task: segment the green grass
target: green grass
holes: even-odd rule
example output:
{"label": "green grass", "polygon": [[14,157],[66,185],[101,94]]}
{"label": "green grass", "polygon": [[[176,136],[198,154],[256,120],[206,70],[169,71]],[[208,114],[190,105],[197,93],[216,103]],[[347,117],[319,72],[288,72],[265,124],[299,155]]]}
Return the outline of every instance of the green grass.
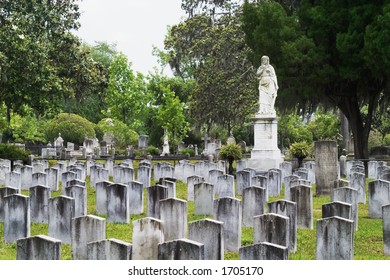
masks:
{"label": "green grass", "polygon": [[[359,260],[390,260],[390,256],[384,256],[383,249],[382,219],[376,219],[368,218],[368,204],[359,204],[359,230],[355,232],[354,239],[354,259]],[[330,202],[330,197],[319,197],[313,196],[313,230],[307,229],[297,229],[297,251],[288,257],[292,260],[315,260],[316,251],[316,221],[321,218],[321,214],[322,204]],[[119,239],[131,243],[132,241],[132,222],[139,219],[146,217],[146,190],[144,190],[144,214],[138,215],[131,215],[129,224],[109,223],[106,224],[106,237]],[[16,259],[16,244],[8,244],[4,242],[4,225],[0,222],[0,260],[12,260]],[[106,218],[104,215],[97,215],[95,206],[96,194],[95,189],[91,188],[87,177],[87,194],[88,204],[87,208],[88,214],[95,215]],[[253,228],[247,227],[242,227],[242,234],[241,245],[245,246],[253,244]],[[194,215],[194,201],[187,202],[188,216],[187,220],[189,222],[206,218],[213,218],[210,216]],[[48,226],[44,224],[31,223],[31,236],[42,234],[47,235],[48,231]],[[177,181],[176,197],[182,199],[187,200],[187,187],[185,183]],[[62,244],[62,249],[61,256],[63,260],[67,260],[71,259],[71,245]],[[225,260],[232,260],[239,259],[239,252],[225,252]],[[281,195],[277,197],[270,197],[268,201],[273,201],[284,198],[283,189]],[[61,194],[61,188],[60,191],[51,193],[51,198]],[[138,163],[134,162],[135,171],[138,167]],[[22,191],[23,194],[28,195],[28,191]],[[315,194],[315,184],[313,187],[313,194]],[[156,183],[152,179],[152,185]],[[238,195],[237,198],[242,199]]]}

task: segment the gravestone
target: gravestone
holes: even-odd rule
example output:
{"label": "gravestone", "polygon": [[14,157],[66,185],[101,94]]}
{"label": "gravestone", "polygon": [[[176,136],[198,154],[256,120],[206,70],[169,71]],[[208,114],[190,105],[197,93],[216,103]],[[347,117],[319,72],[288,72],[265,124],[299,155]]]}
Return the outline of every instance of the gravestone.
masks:
{"label": "gravestone", "polygon": [[224,245],[225,251],[238,251],[241,244],[241,240],[242,216],[242,210],[241,201],[235,198],[228,197],[224,197],[218,199],[214,201],[214,219],[220,221],[224,223]]}
{"label": "gravestone", "polygon": [[76,179],[77,175],[76,173],[71,171],[66,171],[68,172],[63,172],[61,177],[62,185],[62,194],[65,195],[65,187],[67,186],[67,182],[72,180]]}
{"label": "gravestone", "polygon": [[144,211],[144,196],[143,185],[141,182],[133,181],[129,183],[128,182],[129,190],[129,208],[130,214],[142,214]]}
{"label": "gravestone", "polygon": [[15,194],[19,194],[20,192],[21,191],[17,188],[11,187],[0,187],[0,222],[2,222],[4,221],[5,209],[5,197],[8,196]]}
{"label": "gravestone", "polygon": [[48,235],[54,238],[61,240],[62,243],[66,244],[70,244],[71,242],[72,224],[72,220],[75,216],[75,199],[71,197],[63,196],[62,195],[49,199],[48,216]]}
{"label": "gravestone", "polygon": [[21,174],[18,172],[12,171],[5,174],[5,186],[9,186],[14,187],[20,189],[21,189]]}
{"label": "gravestone", "polygon": [[158,244],[163,243],[164,241],[163,225],[163,221],[154,218],[146,217],[147,218],[140,219],[133,222],[133,228],[132,239],[133,245],[132,260],[158,260]]}
{"label": "gravestone", "polygon": [[343,155],[341,156],[340,157],[339,163],[340,173],[340,177],[342,178],[346,178],[347,176],[347,166],[346,168],[347,157]]}
{"label": "gravestone", "polygon": [[350,187],[354,188],[358,190],[358,203],[361,203],[366,204],[366,180],[365,175],[364,173],[356,172],[351,172],[349,176]]}
{"label": "gravestone", "polygon": [[36,236],[18,239],[17,242],[16,259],[19,260],[61,260],[61,240],[56,239],[48,236],[42,235],[36,235]]}
{"label": "gravestone", "polygon": [[388,181],[380,180],[377,180],[369,182],[368,187],[368,216],[372,218],[382,218],[382,207],[386,205],[390,204],[390,182]]}
{"label": "gravestone", "polygon": [[48,181],[47,174],[43,172],[32,173],[32,186],[36,186],[40,185],[44,186],[48,186]]}
{"label": "gravestone", "polygon": [[313,207],[312,188],[308,186],[303,185],[299,185],[291,188],[291,201],[295,202],[297,206],[297,228],[304,228],[313,229]]}
{"label": "gravestone", "polygon": [[159,183],[159,185],[161,185],[165,187],[167,187],[168,191],[168,198],[175,198],[176,196],[176,179],[170,178],[160,178]]}
{"label": "gravestone", "polygon": [[90,187],[92,188],[96,188],[96,184],[100,182],[107,181],[109,180],[109,173],[108,169],[101,168],[100,166],[95,165],[90,167]]}
{"label": "gravestone", "polygon": [[291,182],[299,179],[299,176],[295,175],[290,175],[292,176],[286,176],[284,179],[284,196],[285,200],[291,200],[290,190],[291,188]]}
{"label": "gravestone", "polygon": [[201,243],[187,239],[177,239],[179,240],[174,240],[158,244],[158,259],[161,260],[204,260],[204,245]]}
{"label": "gravestone", "polygon": [[240,256],[240,260],[289,260],[289,254],[287,247],[274,244],[266,242],[263,243],[246,246],[240,248],[239,251]]}
{"label": "gravestone", "polygon": [[85,260],[88,258],[87,249],[87,244],[91,242],[106,239],[106,219],[92,215],[86,215],[88,216],[77,217],[72,220],[72,237],[71,242],[72,254],[73,260]]}
{"label": "gravestone", "polygon": [[355,230],[359,229],[358,228],[358,192],[356,189],[348,187],[342,187],[335,189],[333,192],[333,201],[339,201],[351,204],[352,218],[353,222],[354,220]]}
{"label": "gravestone", "polygon": [[243,170],[236,172],[236,192],[238,195],[242,195],[244,189],[250,187],[251,185],[251,180],[252,176],[250,171],[246,170]]}
{"label": "gravestone", "polygon": [[316,191],[316,195],[331,195],[332,182],[338,179],[337,160],[337,141],[315,141],[315,165]]}
{"label": "gravestone", "polygon": [[45,186],[41,186],[39,185],[30,188],[29,196],[30,198],[30,213],[31,217],[30,218],[31,222],[38,223],[48,223],[48,206],[50,195],[50,188]]}
{"label": "gravestone", "polygon": [[290,231],[289,226],[289,218],[286,216],[272,213],[268,213],[254,217],[254,222],[253,226],[254,230],[253,239],[253,243],[256,244],[267,242],[278,245],[283,246],[288,248],[290,239],[289,235]]}
{"label": "gravestone", "polygon": [[377,173],[378,163],[379,162],[375,161],[370,160],[368,163],[368,178],[373,179],[377,179]]}
{"label": "gravestone", "polygon": [[22,167],[20,171],[21,177],[21,189],[24,190],[29,190],[29,189],[32,185],[32,174],[33,169],[32,166],[26,165]]}
{"label": "gravestone", "polygon": [[245,169],[246,167],[247,169],[247,160],[237,160],[236,163],[236,173],[237,173]]}
{"label": "gravestone", "polygon": [[254,186],[254,187],[245,188],[243,191],[242,206],[242,222],[244,227],[253,227],[254,216],[261,215],[265,213],[266,201],[266,189],[264,188]]}
{"label": "gravestone", "polygon": [[273,196],[279,196],[281,191],[282,184],[281,183],[281,171],[278,169],[270,169],[268,172],[268,195]]}
{"label": "gravestone", "polygon": [[194,185],[202,183],[205,181],[204,178],[196,175],[191,176],[187,177],[187,201],[194,201]]}
{"label": "gravestone", "polygon": [[30,201],[29,197],[24,195],[18,194],[13,194],[4,198],[4,241],[7,243],[15,243],[18,239],[28,237],[30,236]]}
{"label": "gravestone", "polygon": [[290,239],[288,248],[290,253],[296,252],[297,248],[297,208],[296,203],[291,201],[285,200],[277,200],[279,201],[269,202],[268,205],[268,212],[285,216],[289,218],[289,237]]}
{"label": "gravestone", "polygon": [[129,186],[122,184],[113,184],[106,186],[107,198],[107,223],[130,223],[130,215],[129,192]]}
{"label": "gravestone", "polygon": [[98,214],[107,215],[107,187],[114,183],[111,182],[109,181],[104,181],[96,184],[96,211]]}
{"label": "gravestone", "polygon": [[187,234],[187,202],[184,200],[173,198],[166,199],[160,200],[160,218],[163,222],[164,226],[164,240],[167,241],[184,238],[186,238]]}
{"label": "gravestone", "polygon": [[114,166],[114,176],[113,174],[114,183],[121,184],[125,184],[131,181],[134,181],[134,169],[130,167]]}
{"label": "gravestone", "polygon": [[279,167],[281,169],[282,173],[282,182],[285,182],[284,179],[285,178],[292,175],[292,163],[287,161],[285,161],[281,163]]}
{"label": "gravestone", "polygon": [[94,241],[87,244],[87,259],[90,260],[132,260],[132,244],[113,238],[111,238],[106,240]]}
{"label": "gravestone", "polygon": [[352,220],[352,205],[348,203],[338,201],[334,201],[334,202],[327,203],[322,205],[322,218],[327,218],[335,216],[337,216],[341,218]]}
{"label": "gravestone", "polygon": [[75,202],[74,217],[85,216],[87,213],[87,189],[85,186],[73,185],[72,186],[66,187],[65,190],[65,196],[71,197],[75,199]]}
{"label": "gravestone", "polygon": [[215,194],[219,197],[234,197],[235,195],[235,190],[234,192],[235,187],[235,183],[234,176],[225,174],[226,175],[218,176],[217,178],[217,182],[214,189]]}
{"label": "gravestone", "polygon": [[148,217],[152,217],[158,219],[160,219],[160,200],[162,200],[168,198],[168,190],[165,186],[155,185],[157,186],[152,186],[148,188],[147,189],[147,195],[148,193],[147,200],[147,215]]}
{"label": "gravestone", "polygon": [[334,190],[341,187],[348,187],[350,186],[350,182],[348,180],[342,179],[337,179],[339,180],[335,180],[333,184],[333,187],[331,191],[331,200],[335,200],[333,199],[334,195]]}
{"label": "gravestone", "polygon": [[335,216],[332,217],[321,219],[317,221],[316,241],[316,260],[352,260],[354,255],[354,221]]}
{"label": "gravestone", "polygon": [[148,166],[139,166],[137,176],[137,181],[141,182],[142,183],[144,188],[147,188],[151,186],[151,168]]}
{"label": "gravestone", "polygon": [[209,171],[208,174],[206,181],[211,184],[215,186],[215,190],[216,192],[218,191],[217,189],[218,177],[224,175],[222,170],[217,169],[213,169]]}
{"label": "gravestone", "polygon": [[114,170],[113,172],[114,167],[114,163],[113,159],[109,158],[107,158],[104,166],[106,170],[107,169],[109,172],[109,176],[114,176]]}
{"label": "gravestone", "polygon": [[382,221],[383,233],[384,249],[384,253],[386,256],[390,256],[390,204],[382,207]]}
{"label": "gravestone", "polygon": [[44,170],[47,175],[47,186],[50,188],[51,192],[55,192],[59,190],[59,170],[56,168],[49,168]]}
{"label": "gravestone", "polygon": [[266,189],[266,201],[268,201],[268,178],[266,176],[258,175],[251,178],[251,185],[254,186],[261,187]]}
{"label": "gravestone", "polygon": [[210,184],[206,183],[199,183],[201,184],[196,184],[194,187],[194,214],[197,215],[213,215],[214,211],[214,186]]}
{"label": "gravestone", "polygon": [[204,245],[204,260],[224,260],[223,226],[222,222],[210,219],[204,219],[202,220],[194,221],[188,224],[189,239],[196,241]]}

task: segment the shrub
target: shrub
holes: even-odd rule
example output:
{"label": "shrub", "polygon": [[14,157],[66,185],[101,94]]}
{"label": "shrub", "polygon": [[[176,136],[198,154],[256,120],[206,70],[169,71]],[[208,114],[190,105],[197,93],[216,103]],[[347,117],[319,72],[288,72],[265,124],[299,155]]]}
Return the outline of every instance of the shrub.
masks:
{"label": "shrub", "polygon": [[95,136],[94,124],[82,117],[74,114],[62,113],[49,122],[46,133],[48,141],[53,141],[57,138],[60,133],[65,142],[70,142],[74,143],[78,145],[82,145],[84,141],[85,137],[92,138]]}
{"label": "shrub", "polygon": [[193,149],[189,148],[185,148],[181,150],[180,153],[181,155],[185,155],[189,154],[192,158],[195,154],[195,151]]}
{"label": "shrub", "polygon": [[153,146],[148,146],[145,150],[146,154],[149,154],[153,156],[153,155],[158,156],[160,154],[160,150],[157,147]]}
{"label": "shrub", "polygon": [[127,125],[120,121],[116,119],[105,118],[100,121],[97,125],[101,132],[113,135],[115,147],[125,149],[130,145],[136,145],[138,142],[138,134],[134,130],[130,129]]}
{"label": "shrub", "polygon": [[11,144],[0,144],[0,158],[5,159],[11,159],[9,160],[16,159],[21,159],[26,161],[31,153],[16,146]]}
{"label": "shrub", "polygon": [[309,156],[312,152],[312,146],[305,141],[300,141],[302,142],[297,142],[293,143],[290,147],[290,155],[293,157],[298,159],[298,163],[299,167],[302,167],[303,159]]}
{"label": "shrub", "polygon": [[237,144],[233,143],[230,143],[230,144],[222,146],[220,152],[220,156],[222,159],[231,161],[238,160],[242,158],[242,153],[241,146]]}

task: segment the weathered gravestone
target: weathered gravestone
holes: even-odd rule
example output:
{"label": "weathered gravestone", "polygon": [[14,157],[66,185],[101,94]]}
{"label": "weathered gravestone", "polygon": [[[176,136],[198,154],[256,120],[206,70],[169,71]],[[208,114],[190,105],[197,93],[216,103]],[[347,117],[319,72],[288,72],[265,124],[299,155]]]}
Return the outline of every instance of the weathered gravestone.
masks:
{"label": "weathered gravestone", "polygon": [[213,215],[214,207],[214,186],[210,184],[206,183],[199,183],[201,184],[196,184],[194,187],[194,214],[197,215]]}
{"label": "weathered gravestone", "polygon": [[44,170],[47,175],[47,186],[50,188],[51,192],[55,192],[59,190],[59,170],[56,168],[49,168]]}
{"label": "weathered gravestone", "polygon": [[135,260],[158,260],[158,244],[163,243],[164,241],[163,225],[163,221],[149,217],[147,217],[142,219],[134,221],[133,226],[132,240],[133,244],[132,259]]}
{"label": "weathered gravestone", "polygon": [[48,223],[48,235],[54,238],[61,240],[62,243],[67,244],[71,244],[72,224],[72,220],[75,216],[75,199],[71,197],[63,196],[62,195],[57,197],[51,198],[49,200],[49,205],[48,210],[49,214]]}
{"label": "weathered gravestone", "polygon": [[158,259],[161,260],[204,260],[204,245],[201,243],[187,239],[177,239],[179,240],[174,240],[162,243],[158,245]]}
{"label": "weathered gravestone", "polygon": [[16,260],[61,260],[61,240],[56,239],[48,236],[42,235],[36,235],[36,236],[18,239],[17,241],[17,245]]}
{"label": "weathered gravestone", "polygon": [[5,186],[9,186],[14,187],[20,189],[21,189],[21,174],[18,172],[12,171],[10,172],[5,174]]}
{"label": "weathered gravestone", "polygon": [[158,219],[160,219],[160,200],[162,200],[168,198],[168,188],[164,187],[165,186],[155,185],[157,186],[152,186],[148,188],[147,189],[147,215],[148,217],[152,217]]}
{"label": "weathered gravestone", "polygon": [[302,185],[297,185],[299,186],[292,187],[290,191],[291,191],[291,200],[296,203],[297,207],[297,224],[298,228],[306,228],[313,229],[313,207],[312,188],[308,186]]}
{"label": "weathered gravestone", "polygon": [[335,216],[327,218],[321,219],[317,221],[316,244],[316,260],[352,260],[354,255],[354,221],[346,219]]}
{"label": "weathered gravestone", "polygon": [[242,195],[244,189],[250,187],[251,185],[251,180],[252,176],[250,171],[245,170],[241,170],[241,171],[236,172],[236,192],[238,195]]}
{"label": "weathered gravestone", "polygon": [[390,204],[382,207],[382,222],[383,230],[384,250],[384,254],[389,257],[390,253]]}
{"label": "weathered gravestone", "polygon": [[104,181],[108,181],[109,179],[109,173],[108,169],[101,168],[100,166],[95,165],[90,167],[90,187],[92,188],[96,188],[96,184]]}
{"label": "weathered gravestone", "polygon": [[278,245],[283,246],[288,248],[290,239],[289,235],[290,231],[289,226],[289,218],[286,216],[272,213],[268,213],[254,217],[254,226],[253,243],[256,244],[267,242]]}
{"label": "weathered gravestone", "polygon": [[[240,248],[239,251],[240,256],[240,260],[288,260],[289,256],[288,247],[278,245],[273,243],[263,242],[263,243],[246,246]],[[257,270],[256,272],[260,275],[264,272],[261,268],[261,271]]]}
{"label": "weathered gravestone", "polygon": [[288,248],[290,253],[296,252],[297,248],[297,207],[295,202],[284,200],[277,200],[279,201],[269,202],[268,205],[268,212],[285,216],[289,218],[289,244]]}
{"label": "weathered gravestone", "polygon": [[32,185],[32,174],[33,169],[32,166],[31,166],[26,165],[22,167],[20,171],[21,177],[21,189],[24,190],[28,190]]}
{"label": "weathered gravestone", "polygon": [[75,202],[74,217],[85,216],[87,213],[87,188],[84,186],[75,185],[71,185],[71,186],[65,188],[65,196],[71,197],[75,199]]}
{"label": "weathered gravestone", "polygon": [[46,186],[42,186],[38,185],[30,188],[29,196],[30,198],[30,213],[31,217],[30,218],[31,222],[38,223],[48,223],[48,206],[50,195],[50,188]]}
{"label": "weathered gravestone", "polygon": [[163,222],[164,226],[164,240],[167,241],[184,238],[186,238],[187,234],[187,202],[183,200],[174,198],[169,198],[167,199],[160,200],[159,206],[160,208],[160,218]]}
{"label": "weathered gravestone", "polygon": [[32,186],[36,186],[40,185],[44,186],[48,186],[47,173],[42,172],[32,173]]}
{"label": "weathered gravestone", "polygon": [[380,180],[377,180],[369,182],[368,191],[368,216],[372,218],[382,218],[382,207],[386,205],[390,204],[390,182],[388,181]]}
{"label": "weathered gravestone", "polygon": [[290,176],[286,176],[284,179],[284,199],[287,200],[291,200],[291,193],[290,195],[291,183],[293,181],[297,181],[299,178],[300,177],[296,175],[292,175]]}
{"label": "weathered gravestone", "polygon": [[202,183],[205,181],[204,178],[196,175],[191,176],[187,177],[187,201],[194,201],[194,185]]}
{"label": "weathered gravestone", "polygon": [[254,217],[255,216],[261,215],[265,213],[266,201],[266,189],[261,187],[252,187],[246,188],[243,190],[242,207],[242,221],[244,227],[253,227]]}
{"label": "weathered gravestone", "polygon": [[106,239],[106,219],[92,215],[86,215],[88,216],[77,217],[72,220],[72,237],[71,242],[72,254],[73,260],[86,260],[88,257],[87,248],[87,244],[91,242]]}
{"label": "weathered gravestone", "polygon": [[144,188],[147,188],[151,186],[151,168],[148,166],[139,166],[137,176],[137,181],[141,182],[142,183]]}
{"label": "weathered gravestone", "polygon": [[128,182],[129,190],[129,208],[130,214],[142,214],[144,211],[144,196],[143,185],[141,182],[133,181],[129,183]]}
{"label": "weathered gravestone", "polygon": [[106,240],[94,241],[87,244],[87,259],[90,260],[132,260],[132,244],[113,238],[111,238]]}
{"label": "weathered gravestone", "polygon": [[349,176],[350,187],[354,188],[358,190],[358,203],[361,203],[366,204],[366,180],[365,175],[364,173],[356,172],[351,172]]}
{"label": "weathered gravestone", "polygon": [[217,181],[214,190],[216,195],[221,198],[222,197],[234,197],[235,195],[235,190],[234,192],[235,187],[235,183],[234,176],[225,174],[226,175],[219,176],[217,177]]}
{"label": "weathered gravestone", "polygon": [[223,226],[222,222],[210,219],[204,219],[202,220],[194,221],[188,224],[189,239],[204,244],[204,260],[224,260]]}
{"label": "weathered gravestone", "polygon": [[20,192],[21,191],[17,188],[11,187],[0,187],[0,221],[2,222],[4,221],[5,209],[5,197],[8,196],[15,194],[19,194]]}
{"label": "weathered gravestone", "polygon": [[114,176],[113,174],[114,183],[121,184],[125,184],[131,181],[134,181],[134,169],[130,167],[114,166]]}
{"label": "weathered gravestone", "polygon": [[334,202],[327,203],[322,205],[322,218],[327,218],[335,216],[337,216],[341,218],[352,220],[352,205],[348,203],[337,201],[332,201]]}
{"label": "weathered gravestone", "polygon": [[337,141],[315,141],[315,162],[316,194],[319,195],[330,195],[333,182],[338,179],[338,174],[337,145]]}
{"label": "weathered gravestone", "polygon": [[113,184],[106,186],[107,198],[107,223],[130,223],[130,215],[129,192],[129,186],[122,184]]}
{"label": "weathered gravestone", "polygon": [[229,197],[224,197],[218,199],[214,201],[214,219],[220,221],[224,223],[224,243],[225,251],[238,251],[240,247],[241,243],[241,239],[242,217],[242,210],[241,201],[237,199]]}
{"label": "weathered gravestone", "polygon": [[359,229],[358,228],[358,192],[356,189],[348,187],[342,187],[340,188],[334,189],[333,194],[333,201],[339,201],[351,204],[352,218],[353,222],[354,220],[355,230]]}
{"label": "weathered gravestone", "polygon": [[107,187],[114,183],[111,182],[109,181],[104,181],[96,184],[96,212],[99,214],[107,215]]}
{"label": "weathered gravestone", "polygon": [[5,212],[4,213],[4,241],[7,243],[15,243],[18,239],[28,237],[30,236],[30,201],[29,197],[19,194],[14,194],[6,197],[4,199],[5,204],[4,205]]}

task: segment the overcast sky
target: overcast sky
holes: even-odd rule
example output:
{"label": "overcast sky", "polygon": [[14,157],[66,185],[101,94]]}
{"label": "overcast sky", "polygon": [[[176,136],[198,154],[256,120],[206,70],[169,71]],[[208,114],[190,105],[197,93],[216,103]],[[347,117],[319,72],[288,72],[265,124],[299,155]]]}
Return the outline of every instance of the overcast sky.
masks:
{"label": "overcast sky", "polygon": [[[117,50],[123,52],[133,64],[132,69],[147,75],[149,71],[153,71],[153,67],[158,65],[157,58],[152,55],[152,49],[153,45],[161,49],[163,48],[163,42],[167,31],[167,27],[179,23],[185,13],[181,9],[181,0],[80,0],[79,5],[81,13],[80,21],[82,27],[75,33],[89,44],[93,44],[97,41],[105,41],[109,43],[117,43]],[[164,73],[171,74],[170,70]]]}

